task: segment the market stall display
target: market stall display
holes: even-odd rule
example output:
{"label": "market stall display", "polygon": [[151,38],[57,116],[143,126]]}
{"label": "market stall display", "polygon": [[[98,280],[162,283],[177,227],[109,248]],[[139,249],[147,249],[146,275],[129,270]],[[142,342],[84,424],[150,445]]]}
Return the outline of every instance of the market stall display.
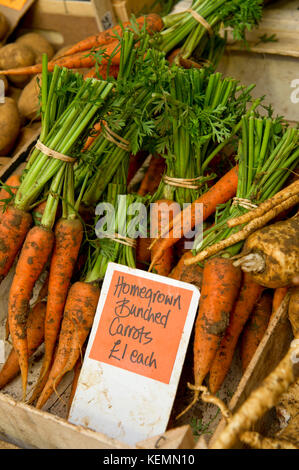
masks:
{"label": "market stall display", "polygon": [[[8,79],[8,90],[20,89],[18,103],[10,97],[0,107],[0,117],[5,125],[1,146],[3,155],[12,155],[22,126],[32,120],[40,121],[40,128],[23,157],[27,162],[18,175],[13,173],[1,184],[0,245],[0,280],[9,283],[5,335],[13,343],[0,372],[0,389],[15,382],[23,401],[35,409],[47,409],[65,379],[73,384],[66,410],[71,411],[85,351],[89,340],[105,275],[110,262],[196,285],[201,297],[190,344],[192,361],[184,364],[189,380],[179,385],[183,400],[176,403],[170,423],[189,424],[199,402],[222,405],[215,397],[227,379],[237,355],[241,363],[237,385],[254,373],[252,364],[259,368],[269,336],[276,335],[283,312],[287,311],[293,338],[298,336],[298,200],[299,130],[276,113],[274,107],[264,105],[264,97],[254,97],[254,83],[247,86],[217,71],[217,66],[227,44],[226,35],[222,36],[220,26],[232,28],[236,40],[246,40],[246,31],[258,26],[262,16],[263,1],[242,2],[195,0],[187,11],[161,16],[156,12],[150,12],[75,43],[57,54],[52,45],[36,33],[24,34],[0,49],[0,73]],[[210,444],[200,442],[210,448],[231,448],[242,443],[253,448],[298,448],[291,420],[285,432],[266,435],[252,433],[251,427],[286,394],[298,379],[292,361],[297,349],[289,334],[281,344],[290,346],[289,352],[282,348],[278,355],[281,362],[263,382],[256,381],[257,391],[237,410],[224,412],[227,427],[215,433]],[[38,372],[29,381],[30,363],[38,350],[42,353]],[[141,206],[144,218],[136,220],[130,208]],[[103,222],[97,208],[100,203],[107,208],[108,217]],[[271,388],[273,382],[280,382],[282,372],[287,374],[283,387]]]}

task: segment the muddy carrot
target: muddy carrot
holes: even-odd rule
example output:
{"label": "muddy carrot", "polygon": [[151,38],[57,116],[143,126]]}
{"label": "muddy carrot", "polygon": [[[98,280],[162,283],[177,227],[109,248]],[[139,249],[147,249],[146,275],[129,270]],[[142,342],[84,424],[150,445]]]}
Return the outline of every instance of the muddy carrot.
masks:
{"label": "muddy carrot", "polygon": [[250,274],[245,273],[243,277],[240,293],[231,312],[229,324],[220,344],[210,369],[209,386],[211,393],[215,394],[221,386],[229,370],[239,337],[255,305],[262,293],[264,288],[252,280]]}
{"label": "muddy carrot", "polygon": [[197,264],[190,266],[186,266],[184,262],[186,258],[187,259],[193,256],[191,251],[187,251],[182,256],[177,264],[173,269],[169,275],[169,277],[184,282],[190,283],[196,286],[200,289],[202,288],[203,269]]}
{"label": "muddy carrot", "polygon": [[68,400],[67,409],[67,415],[69,415],[72,404],[76,391],[80,374],[83,362],[84,352],[84,347],[82,353],[82,354],[77,361],[75,366],[74,369],[74,374],[70,395]]}
{"label": "muddy carrot", "polygon": [[8,311],[9,329],[15,351],[18,355],[22,377],[22,384],[25,399],[28,370],[28,349],[26,331],[27,319],[29,303],[35,283],[42,272],[47,262],[53,246],[54,238],[53,232],[41,226],[35,226],[29,231],[21,251],[17,265],[15,275],[10,289]]}
{"label": "muddy carrot", "polygon": [[[202,288],[198,314],[195,324],[195,332],[193,349],[195,386],[200,386],[203,382],[209,372],[223,336],[229,323],[229,316],[239,292],[242,277],[240,269],[234,267],[232,262],[229,258],[216,257],[206,261],[203,271]],[[196,402],[199,396],[199,392],[195,391],[194,398],[190,405],[178,416],[180,416],[190,409]]]}
{"label": "muddy carrot", "polygon": [[[46,309],[46,302],[39,302],[30,310],[27,321],[27,330],[28,352],[28,358],[32,355],[43,342],[44,334],[44,321]],[[7,359],[0,372],[0,389],[6,386],[20,371],[18,355],[13,348]]]}
{"label": "muddy carrot", "polygon": [[160,156],[152,156],[148,169],[142,181],[138,191],[138,195],[144,196],[148,194],[154,194],[158,187],[165,169],[165,159]]}
{"label": "muddy carrot", "polygon": [[48,380],[37,402],[36,407],[41,409],[50,397],[65,374],[69,371],[73,369],[82,351],[82,348],[89,333],[92,325],[99,297],[100,291],[98,287],[93,284],[84,282],[77,282],[70,287],[65,307],[63,319],[59,336],[58,347]]}
{"label": "muddy carrot", "polygon": [[32,223],[32,218],[31,214],[10,205],[7,208],[5,212],[1,214],[0,231],[0,280],[2,280],[8,273],[24,240],[29,229]]}
{"label": "muddy carrot", "polygon": [[[163,199],[156,201],[152,208],[151,215],[151,232],[152,237],[156,238],[161,231],[165,226],[169,225],[170,220],[175,217],[179,210],[179,205],[174,203],[170,200]],[[167,276],[170,272],[173,266],[174,259],[174,255],[173,248],[171,247],[164,251],[162,255],[153,265],[153,269],[155,273],[163,276]],[[151,251],[151,255],[152,261],[155,257],[157,247],[154,245]]]}
{"label": "muddy carrot", "polygon": [[48,290],[47,307],[45,322],[45,352],[42,366],[39,378],[35,388],[33,394],[30,398],[30,402],[33,402],[40,394],[46,382],[48,376],[48,372],[52,363],[53,355],[56,342],[58,337],[66,299],[71,279],[77,259],[83,236],[83,226],[79,219],[67,219],[61,218],[57,223],[55,227],[55,240],[53,252],[51,259]]}
{"label": "muddy carrot", "polygon": [[[9,200],[12,198],[12,194],[16,194],[17,190],[20,185],[20,175],[13,174],[6,180],[5,185],[0,190],[0,221],[1,219],[1,213],[4,209],[1,208],[5,208],[5,200]],[[8,186],[9,188],[5,187]]]}
{"label": "muddy carrot", "polygon": [[197,220],[200,220],[201,216],[203,221],[205,220],[214,213],[218,205],[226,202],[236,195],[238,179],[238,166],[236,166],[227,173],[205,193],[177,215],[173,221],[169,228],[169,233],[162,233],[161,237],[160,237],[153,242],[157,246],[155,252],[155,256],[152,260],[152,264],[156,263],[163,254],[166,249],[174,245],[185,234],[189,233],[195,226]]}
{"label": "muddy carrot", "polygon": [[240,355],[241,356],[243,374],[247,368],[267,329],[271,315],[273,295],[269,291],[265,291],[257,302],[251,315],[245,327],[242,335]]}

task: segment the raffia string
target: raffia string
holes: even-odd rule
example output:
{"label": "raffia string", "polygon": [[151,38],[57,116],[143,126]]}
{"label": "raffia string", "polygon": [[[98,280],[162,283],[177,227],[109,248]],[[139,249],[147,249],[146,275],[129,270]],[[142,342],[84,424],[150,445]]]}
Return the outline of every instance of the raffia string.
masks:
{"label": "raffia string", "polygon": [[68,156],[49,148],[39,140],[38,140],[35,146],[36,148],[46,155],[53,158],[63,161],[73,163],[76,161],[76,158]]}
{"label": "raffia string", "polygon": [[126,151],[129,151],[130,147],[130,142],[120,136],[113,131],[108,127],[107,123],[103,122],[104,126],[104,128],[103,133],[105,138],[119,147]]}
{"label": "raffia string", "polygon": [[213,30],[209,23],[198,13],[192,9],[188,9],[185,11],[188,11],[193,17],[195,19],[207,30],[210,37],[212,37],[214,34]]}
{"label": "raffia string", "polygon": [[199,189],[201,185],[201,183],[196,183],[196,181],[198,181],[203,178],[200,176],[196,178],[191,178],[187,179],[183,178],[178,178],[170,177],[166,175],[165,174],[162,178],[164,182],[170,186],[178,187],[182,188],[191,189]]}
{"label": "raffia string", "polygon": [[250,201],[251,200],[247,199],[235,197],[234,199],[233,197],[233,205],[238,205],[246,209],[250,209],[249,210],[257,208],[258,206]]}
{"label": "raffia string", "polygon": [[136,240],[132,239],[128,237],[123,236],[117,233],[110,234],[106,233],[107,234],[103,234],[103,238],[107,238],[112,240],[118,243],[134,248],[136,247]]}

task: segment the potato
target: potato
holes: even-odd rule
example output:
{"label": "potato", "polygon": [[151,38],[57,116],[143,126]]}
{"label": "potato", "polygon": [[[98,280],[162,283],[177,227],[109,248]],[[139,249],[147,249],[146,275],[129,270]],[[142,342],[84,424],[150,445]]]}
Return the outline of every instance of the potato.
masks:
{"label": "potato", "polygon": [[54,54],[54,49],[45,37],[40,34],[32,32],[33,33],[28,33],[21,36],[16,40],[16,43],[23,45],[29,48],[33,51],[35,58],[35,63],[42,63],[42,57],[43,53],[47,54],[49,60],[53,58]]}
{"label": "potato", "polygon": [[0,14],[0,40],[2,40],[6,35],[9,29],[9,25],[5,16],[1,13]]}
{"label": "potato", "polygon": [[[4,70],[7,69],[16,68],[33,65],[35,62],[35,57],[33,51],[29,48],[21,44],[11,43],[6,45],[0,49],[0,69]],[[13,83],[18,86],[23,86],[26,81],[30,78],[26,75],[12,76],[8,75],[8,79]]]}
{"label": "potato", "polygon": [[20,117],[16,103],[12,98],[6,98],[4,104],[0,104],[0,155],[7,155],[13,148],[19,133],[20,129]]}
{"label": "potato", "polygon": [[18,101],[18,107],[20,114],[30,120],[35,120],[40,119],[40,116],[36,116],[39,109],[39,95],[41,83],[41,75],[39,74],[32,78],[31,80],[25,87],[22,91]]}

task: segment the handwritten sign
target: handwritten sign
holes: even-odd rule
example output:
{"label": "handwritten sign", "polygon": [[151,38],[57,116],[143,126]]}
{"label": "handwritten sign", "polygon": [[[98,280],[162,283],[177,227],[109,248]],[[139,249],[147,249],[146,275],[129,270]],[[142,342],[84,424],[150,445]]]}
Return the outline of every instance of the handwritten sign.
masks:
{"label": "handwritten sign", "polygon": [[28,0],[0,0],[0,5],[11,8],[17,10],[22,10],[27,1]]}
{"label": "handwritten sign", "polygon": [[178,383],[199,300],[199,290],[194,286],[150,273],[110,263],[105,278],[98,307],[70,415],[70,422],[87,426],[123,441],[132,444],[165,431],[175,396]]}

